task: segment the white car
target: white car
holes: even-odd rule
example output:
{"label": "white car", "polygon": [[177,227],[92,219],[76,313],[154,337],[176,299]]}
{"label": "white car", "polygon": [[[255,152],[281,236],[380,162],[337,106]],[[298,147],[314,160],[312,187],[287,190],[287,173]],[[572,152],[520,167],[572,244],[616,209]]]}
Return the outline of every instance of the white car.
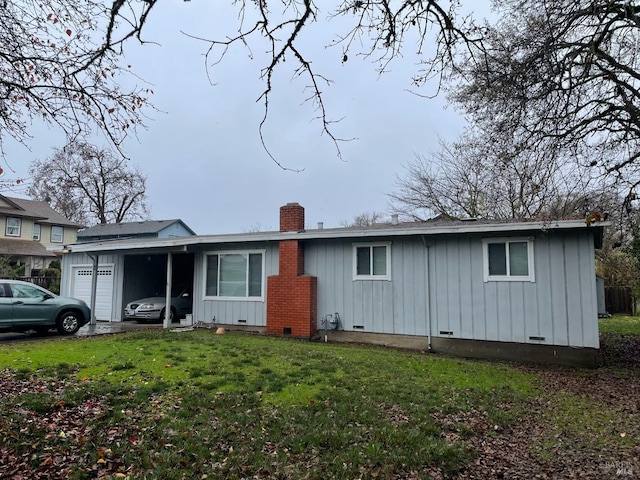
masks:
{"label": "white car", "polygon": [[[166,297],[158,294],[156,296],[148,297],[132,301],[127,304],[125,308],[125,320],[131,319],[136,320],[140,323],[144,323],[148,321],[162,321],[165,315]],[[170,315],[171,322],[179,318],[183,318],[187,314],[192,313],[192,297],[188,289],[182,289],[172,293]]]}

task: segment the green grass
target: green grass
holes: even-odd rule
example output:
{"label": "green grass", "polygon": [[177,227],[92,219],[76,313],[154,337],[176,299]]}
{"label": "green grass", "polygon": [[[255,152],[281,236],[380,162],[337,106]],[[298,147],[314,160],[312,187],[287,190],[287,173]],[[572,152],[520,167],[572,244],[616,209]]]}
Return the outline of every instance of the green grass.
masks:
{"label": "green grass", "polygon": [[[540,390],[542,377],[508,364],[458,359],[437,355],[360,345],[315,343],[234,333],[218,336],[207,330],[178,333],[154,330],[106,337],[58,338],[36,342],[3,344],[0,356],[0,382],[19,385],[12,394],[0,399],[0,450],[31,462],[25,474],[46,476],[48,465],[67,458],[64,478],[281,478],[285,479],[428,478],[434,467],[449,476],[464,470],[477,454],[472,446],[522,425],[540,424],[535,443],[532,437],[531,452],[539,458],[552,461],[564,447],[596,458],[603,447],[622,455],[632,454],[640,427],[631,412],[613,410],[601,400],[565,391],[551,392]],[[587,379],[598,372],[578,370],[567,374]],[[630,325],[634,319],[614,319],[617,325]],[[629,370],[632,384],[637,374]]]}
{"label": "green grass", "polygon": [[600,333],[627,335],[640,335],[640,316],[629,316],[615,315],[608,318],[599,319],[599,329]]}
{"label": "green grass", "polygon": [[[383,478],[436,466],[452,473],[463,467],[473,454],[466,447],[464,425],[459,425],[461,439],[446,440],[439,419],[465,412],[480,411],[491,424],[507,425],[516,419],[523,403],[536,393],[535,377],[502,365],[365,346],[323,344],[236,334],[218,336],[206,331],[179,333],[151,331],[103,338],[65,339],[3,346],[0,368],[11,368],[15,378],[30,379],[45,387],[42,392],[27,393],[2,400],[1,408],[8,413],[0,425],[5,435],[0,445],[34,457],[34,468],[39,468],[37,460],[72,447],[79,450],[71,478],[90,478],[98,467],[153,478],[199,478],[208,472],[215,478],[237,478],[257,476],[292,478],[357,478],[369,471],[378,471]],[[66,419],[78,415],[85,419],[81,425],[59,427],[80,434],[62,438],[47,432],[54,416],[64,414]],[[40,412],[48,422],[27,421],[24,411]]]}

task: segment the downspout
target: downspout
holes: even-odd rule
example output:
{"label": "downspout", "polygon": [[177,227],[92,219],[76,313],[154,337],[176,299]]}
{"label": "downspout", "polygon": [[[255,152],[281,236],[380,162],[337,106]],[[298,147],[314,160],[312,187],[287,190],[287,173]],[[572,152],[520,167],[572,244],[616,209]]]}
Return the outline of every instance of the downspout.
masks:
{"label": "downspout", "polygon": [[[97,283],[98,269],[99,253],[95,257],[89,253],[87,253],[88,257],[92,259],[93,263],[92,272],[92,280],[90,302],[91,317],[90,321],[90,325],[96,325],[96,315],[95,311],[96,299]],[[111,319],[108,320],[111,321]]]}
{"label": "downspout", "polygon": [[428,351],[431,351],[432,324],[431,318],[430,297],[429,293],[430,291],[430,281],[429,258],[429,246],[427,243],[424,235],[420,235],[424,245],[426,254],[425,255],[426,282],[426,290],[425,294],[426,300],[427,327],[428,339]]}
{"label": "downspout", "polygon": [[171,301],[172,279],[172,253],[170,250],[167,254],[166,288],[165,309],[165,314],[163,322],[163,328],[166,329],[170,328],[171,324],[170,316],[171,314]]}

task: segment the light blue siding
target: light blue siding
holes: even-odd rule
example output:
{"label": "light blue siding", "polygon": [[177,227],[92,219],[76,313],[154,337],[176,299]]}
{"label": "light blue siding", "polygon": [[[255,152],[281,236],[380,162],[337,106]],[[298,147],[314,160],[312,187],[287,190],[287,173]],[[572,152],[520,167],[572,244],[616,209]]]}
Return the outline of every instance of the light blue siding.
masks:
{"label": "light blue siding", "polygon": [[[212,323],[214,318],[216,323],[225,324],[255,326],[261,327],[266,326],[266,309],[267,277],[278,273],[278,256],[277,243],[248,243],[244,244],[201,246],[195,253],[194,292],[194,307],[193,320],[199,322]],[[265,250],[265,270],[263,274],[263,284],[264,298],[260,300],[219,300],[205,299],[205,273],[206,265],[205,256],[206,252],[225,251],[230,250]]]}
{"label": "light blue siding", "polygon": [[482,238],[470,236],[460,239],[454,237],[442,238],[432,242],[428,253],[433,277],[430,289],[430,311],[433,323],[432,334],[437,337],[442,332],[452,332],[452,337],[457,338],[526,343],[539,343],[565,346],[598,347],[597,307],[595,295],[595,267],[593,239],[591,234],[565,232],[539,235],[533,239],[535,282],[514,282],[484,281],[482,266]]}
{"label": "light blue siding", "polygon": [[[346,240],[334,240],[318,242],[308,242],[305,246],[305,273],[318,277],[318,328],[322,328],[321,321],[325,315],[339,313],[344,330],[358,330],[369,332],[414,335],[427,335],[427,284],[426,247],[421,239],[391,239],[391,280],[353,280],[353,242]],[[377,243],[390,240],[376,239]]]}
{"label": "light blue siding", "polygon": [[183,226],[180,222],[176,222],[158,232],[157,238],[164,238],[179,237],[190,236],[193,234]]}
{"label": "light blue siding", "polygon": [[598,347],[598,339],[593,236],[588,233],[541,233],[533,239],[535,281],[484,281],[482,237],[478,235],[431,237],[397,238],[391,239],[391,280],[353,280],[353,242],[342,240],[308,242],[305,248],[305,272],[318,277],[318,328],[324,315],[339,312],[344,330],[362,330],[368,332],[414,335],[428,335],[428,324],[431,317],[431,335],[458,338],[509,342],[550,344],[568,346]]}

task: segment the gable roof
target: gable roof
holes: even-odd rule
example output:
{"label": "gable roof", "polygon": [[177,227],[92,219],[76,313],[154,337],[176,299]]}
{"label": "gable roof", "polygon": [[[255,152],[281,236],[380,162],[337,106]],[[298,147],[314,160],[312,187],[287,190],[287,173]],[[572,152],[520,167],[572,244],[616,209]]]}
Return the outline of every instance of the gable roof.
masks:
{"label": "gable roof", "polygon": [[47,202],[21,198],[9,197],[0,195],[0,199],[4,200],[0,206],[0,215],[11,216],[16,216],[33,219],[39,223],[46,224],[82,228],[84,225],[71,221],[53,209]]}
{"label": "gable roof", "polygon": [[72,252],[92,252],[157,248],[185,248],[192,245],[260,242],[275,242],[283,240],[298,240],[302,241],[340,239],[346,239],[362,241],[374,241],[381,238],[389,238],[405,236],[418,236],[424,239],[433,236],[470,234],[489,235],[525,235],[530,232],[543,232],[557,230],[589,230],[594,232],[596,247],[601,243],[603,228],[611,224],[604,221],[588,224],[582,219],[568,220],[510,221],[491,222],[487,221],[416,222],[393,224],[380,224],[368,227],[324,228],[285,232],[280,231],[209,235],[196,235],[188,237],[161,239],[136,238],[98,241],[90,243],[80,243],[69,247]]}
{"label": "gable roof", "polygon": [[78,238],[88,239],[94,237],[130,237],[156,234],[173,225],[178,223],[192,235],[196,235],[181,219],[170,219],[168,220],[152,220],[135,222],[131,222],[108,224],[101,224],[90,227],[78,232]]}

